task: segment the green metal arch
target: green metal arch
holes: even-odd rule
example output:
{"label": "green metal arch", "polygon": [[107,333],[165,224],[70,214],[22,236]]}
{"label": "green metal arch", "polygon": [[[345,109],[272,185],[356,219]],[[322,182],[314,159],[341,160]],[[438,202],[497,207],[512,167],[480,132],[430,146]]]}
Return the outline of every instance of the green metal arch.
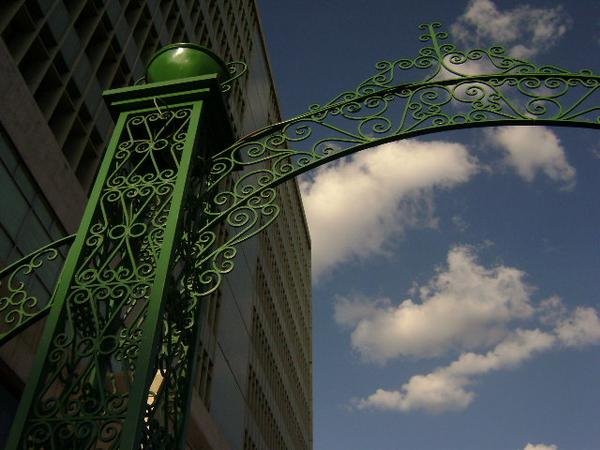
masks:
{"label": "green metal arch", "polygon": [[[424,32],[418,40],[429,44],[419,50],[416,58],[377,62],[377,72],[362,82],[353,90],[344,91],[323,105],[314,104],[303,114],[256,131],[211,156],[209,162],[211,168],[208,183],[197,190],[194,201],[206,216],[186,225],[187,264],[193,264],[193,278],[187,281],[198,294],[207,295],[219,287],[222,275],[233,270],[237,244],[259,233],[275,220],[280,210],[276,202],[276,189],[279,184],[324,164],[354,153],[386,143],[439,132],[469,128],[511,125],[561,126],[600,129],[600,76],[589,70],[573,72],[552,65],[539,65],[509,56],[501,46],[461,51],[453,44],[443,42],[449,37],[438,22],[418,26]],[[233,232],[225,242],[218,242],[216,229],[225,222]],[[0,345],[25,326],[24,322],[0,338]],[[27,261],[45,249],[58,245],[62,240],[45,247],[20,260]],[[18,266],[2,270],[6,276]],[[410,76],[422,80],[406,83]],[[46,306],[39,314],[43,316],[49,310]]]}
{"label": "green metal arch", "polygon": [[70,246],[74,239],[75,235],[69,235],[44,246],[16,261],[0,271],[0,288],[6,292],[0,292],[0,347],[16,335],[48,314],[51,306],[51,298],[42,298],[32,292],[28,287],[28,282],[36,273],[37,269],[46,268],[50,264],[56,264],[60,262],[61,256],[61,249]]}
{"label": "green metal arch", "polygon": [[[378,72],[358,85],[355,90],[343,92],[324,105],[312,105],[306,113],[255,132],[241,139],[226,149],[211,156],[210,182],[199,199],[204,204],[205,222],[189,234],[192,260],[198,275],[192,282],[199,293],[209,293],[218,287],[222,275],[232,270],[237,244],[265,229],[277,216],[276,189],[279,184],[319,166],[351,154],[389,142],[445,131],[468,128],[514,125],[559,126],[600,129],[600,77],[589,70],[573,72],[554,66],[538,65],[511,57],[500,47],[459,51],[454,45],[440,42],[448,37],[438,23],[419,26],[426,31],[419,39],[432,44],[421,49],[416,58],[376,63]],[[233,232],[225,243],[217,244],[215,229],[224,221]],[[406,78],[416,72],[420,77],[426,71],[423,81],[405,83]],[[229,185],[224,182],[233,175],[235,182]]]}
{"label": "green metal arch", "polygon": [[[228,161],[232,168],[227,174],[233,173],[236,166],[251,167],[273,159],[284,168],[277,172],[270,168],[255,168],[242,174],[229,190],[216,192],[209,188],[208,195],[204,198],[205,212],[208,219],[203,227],[189,234],[192,260],[196,270],[195,279],[190,281],[201,295],[208,295],[220,286],[221,276],[233,270],[237,245],[263,231],[278,217],[279,207],[276,202],[277,186],[293,178],[325,164],[355,153],[387,143],[444,131],[509,125],[514,126],[549,126],[600,129],[600,124],[585,122],[565,122],[554,120],[504,120],[492,121],[473,124],[456,124],[442,125],[420,130],[401,136],[392,136],[357,145],[295,165],[292,159],[299,155],[292,153],[282,157],[283,151],[277,151],[278,155],[253,164],[240,160],[235,156],[231,156]],[[226,223],[230,230],[235,230],[224,243],[217,245],[217,234],[214,230],[222,223]],[[211,187],[224,181],[219,177]],[[223,164],[222,161],[215,160],[215,164]]]}
{"label": "green metal arch", "polygon": [[[151,427],[143,426],[144,439],[154,442],[177,442],[181,446],[189,397],[190,375],[193,367],[195,334],[195,319],[199,313],[200,300],[218,288],[224,275],[233,269],[238,244],[267,228],[278,217],[277,188],[283,182],[331,161],[385,143],[448,130],[503,125],[538,125],[600,128],[599,76],[588,70],[573,72],[554,66],[542,66],[510,57],[501,47],[460,51],[452,44],[442,42],[448,37],[438,23],[420,26],[424,33],[419,40],[428,44],[413,58],[379,62],[376,66],[377,72],[352,90],[345,91],[323,105],[313,105],[302,115],[254,132],[225,149],[206,156],[197,174],[191,170],[192,187],[185,189],[185,208],[181,237],[173,249],[173,261],[177,269],[176,281],[171,284],[167,311],[157,320],[181,328],[176,349],[171,348],[175,334],[167,326],[156,332],[162,347],[142,360],[131,357],[130,364],[154,361],[149,370],[170,363],[174,368],[164,371],[164,385],[184,387],[174,398],[154,392],[157,404],[145,402],[145,420],[155,420],[164,412],[176,426],[160,428],[161,434]],[[34,262],[48,251],[69,243],[69,237],[44,247],[0,272],[0,277],[10,277],[21,269],[30,274],[39,266]],[[184,107],[163,114],[153,99],[158,111],[144,109],[135,113],[130,121],[170,120],[188,108]],[[19,323],[4,336],[0,335],[0,344],[49,310],[45,303],[43,308]],[[133,449],[141,437],[129,426],[126,445],[115,436],[112,444]],[[144,404],[149,387],[148,372],[133,386]],[[135,142],[146,142],[123,133],[123,137],[115,135],[113,152],[119,142],[128,149]],[[172,133],[173,146],[183,143],[191,148],[193,140],[180,133]],[[116,418],[140,429],[136,410],[126,418]],[[190,120],[188,111],[180,119],[195,132],[198,119]],[[162,177],[158,187],[172,183]],[[227,226],[228,234],[219,233],[219,227]],[[116,397],[121,400],[129,395],[129,391]],[[185,315],[180,314],[180,305],[185,305]],[[165,264],[165,273],[173,268]],[[20,294],[10,298],[28,298]],[[15,308],[23,307],[16,301]]]}

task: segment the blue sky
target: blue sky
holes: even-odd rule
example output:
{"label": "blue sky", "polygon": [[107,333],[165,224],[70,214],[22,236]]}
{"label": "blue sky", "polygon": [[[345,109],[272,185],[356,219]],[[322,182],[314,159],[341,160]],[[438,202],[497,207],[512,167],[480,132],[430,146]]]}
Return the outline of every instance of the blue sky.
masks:
{"label": "blue sky", "polygon": [[[599,245],[600,135],[592,130],[520,127],[441,133],[366,150],[338,163],[327,165],[300,181],[313,241],[314,450],[591,450],[600,448],[600,394]],[[600,73],[600,4],[596,1],[424,1],[419,2],[338,0],[319,1],[258,0],[280,102],[285,118],[304,112],[310,103],[323,103],[373,74],[376,60],[414,57],[420,47],[418,23],[438,20],[454,32],[452,40],[463,48],[501,43],[515,55],[576,70],[588,68]]]}

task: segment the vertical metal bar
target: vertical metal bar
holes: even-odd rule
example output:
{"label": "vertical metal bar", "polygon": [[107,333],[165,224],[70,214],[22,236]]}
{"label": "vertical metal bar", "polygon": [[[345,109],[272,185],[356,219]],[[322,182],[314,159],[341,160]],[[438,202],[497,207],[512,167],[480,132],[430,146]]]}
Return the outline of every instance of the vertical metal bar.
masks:
{"label": "vertical metal bar", "polygon": [[128,412],[123,427],[120,449],[135,449],[139,448],[150,384],[154,376],[154,362],[159,351],[162,326],[161,322],[164,309],[176,243],[180,236],[179,231],[183,215],[183,208],[193,160],[196,154],[198,131],[200,123],[203,102],[196,102],[193,107],[176,183],[173,193],[160,256],[157,265],[156,273],[149,300],[149,305],[143,328],[143,339],[141,348],[136,361],[135,371],[136,377],[130,396]]}
{"label": "vertical metal bar", "polygon": [[74,244],[67,258],[40,347],[9,438],[7,449],[15,450],[23,448],[73,450],[93,448],[139,450],[148,399],[149,384],[156,371],[156,360],[163,331],[163,313],[169,287],[171,267],[185,205],[186,191],[195,159],[203,99],[191,103],[174,105],[162,112],[154,108],[121,113],[103,161]]}
{"label": "vertical metal bar", "polygon": [[102,162],[73,245],[68,254],[55,291],[51,309],[47,320],[44,329],[31,371],[12,426],[7,443],[6,450],[16,450],[20,447],[26,447],[25,442],[21,442],[26,436],[26,424],[29,413],[33,407],[33,403],[39,390],[46,361],[53,339],[57,332],[59,324],[64,315],[64,310],[71,279],[74,277],[80,254],[84,246],[84,242],[100,197],[103,186],[109,174],[109,170],[122,132],[127,119],[127,114],[120,114],[104,158]]}

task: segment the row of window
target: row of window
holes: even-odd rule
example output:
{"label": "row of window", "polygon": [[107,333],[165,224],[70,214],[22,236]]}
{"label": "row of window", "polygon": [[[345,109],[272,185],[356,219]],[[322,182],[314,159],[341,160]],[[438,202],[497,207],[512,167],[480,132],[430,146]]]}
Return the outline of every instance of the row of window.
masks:
{"label": "row of window", "polygon": [[213,371],[214,365],[213,360],[206,349],[202,349],[198,354],[197,368],[198,376],[196,386],[199,397],[203,402],[208,410],[210,410],[210,402],[211,398],[210,394],[211,390]]}
{"label": "row of window", "polygon": [[[310,239],[306,223],[304,219],[298,187],[296,183],[286,183],[280,186],[279,194],[285,210],[290,212],[282,216],[284,224],[283,230],[290,230],[285,238],[292,244],[293,248],[292,254],[295,260],[304,293],[311,293],[310,264]],[[309,312],[311,306],[310,301],[307,301],[303,306],[307,307]]]}
{"label": "row of window", "polygon": [[[254,307],[252,317],[252,341],[254,350],[261,367],[266,376],[270,389],[273,394],[275,402],[284,419],[286,426],[294,444],[294,448],[301,450],[307,450],[307,444],[292,404],[278,365],[267,336],[263,327],[258,311]],[[301,414],[304,421],[304,429],[308,430],[308,421],[309,417],[307,413],[308,405],[305,403],[299,403],[300,409],[305,414]]]}
{"label": "row of window", "polygon": [[300,328],[307,346],[310,347],[310,328],[312,309],[311,300],[310,245],[308,233],[302,212],[301,199],[295,182],[287,182],[278,186],[278,198],[281,208],[281,213],[274,225],[267,230],[262,237],[262,245],[269,245],[276,251],[274,256],[278,261],[283,259],[285,269],[284,280],[295,298],[294,307],[301,321]]}
{"label": "row of window", "polygon": [[277,348],[280,360],[284,368],[283,372],[287,379],[292,390],[292,394],[298,403],[303,406],[304,410],[310,413],[310,401],[307,391],[307,384],[302,384],[298,369],[290,350],[289,339],[282,326],[282,322],[262,269],[260,263],[257,263],[257,292],[260,308],[265,318],[265,322],[269,324],[269,333],[273,342],[277,342]]}
{"label": "row of window", "polygon": [[272,410],[268,403],[267,398],[259,380],[251,364],[248,373],[248,392],[247,399],[249,408],[253,416],[257,426],[268,449],[288,450],[282,434]]}
{"label": "row of window", "polygon": [[100,88],[105,87],[115,79],[126,81],[124,72],[127,68],[119,64],[118,58],[121,48],[117,40],[111,37],[113,25],[102,2],[79,3],[68,9],[61,3],[56,3],[50,11],[42,10],[35,0],[8,0],[15,8],[13,17],[4,17],[6,25],[2,32],[2,36],[58,143],[83,185],[90,184],[103,144],[102,136],[106,135],[111,127],[109,115],[100,98]]}
{"label": "row of window", "polygon": [[[242,10],[233,7],[233,2],[213,2],[213,12],[207,11],[199,0],[187,3],[192,8],[185,12],[176,0],[163,0],[152,2],[141,0],[66,0],[54,2],[50,10],[43,10],[37,0],[2,0],[0,8],[0,33],[21,73],[70,164],[83,186],[88,187],[92,180],[108,133],[112,126],[109,114],[100,97],[101,89],[126,86],[143,74],[144,65],[159,47],[169,42],[194,41],[213,49],[227,61],[235,58],[248,61],[254,30],[257,24],[254,6],[245,4]],[[236,121],[240,122],[245,106],[241,86],[238,82],[230,99]],[[207,20],[208,14],[215,19]]]}
{"label": "row of window", "polygon": [[[287,290],[287,285],[280,272],[284,270],[289,272],[291,269],[287,261],[286,251],[281,251],[276,255],[274,249],[269,240],[262,236],[261,257],[261,263],[268,268],[269,279],[265,281],[266,285],[272,284],[274,294],[278,301],[278,305],[281,310],[280,314],[283,320],[284,328],[289,338],[293,351],[292,353],[298,357],[294,364],[299,366],[299,373],[305,384],[310,384],[310,372],[311,368],[309,356],[310,354],[310,338],[306,330],[307,326],[301,315],[294,317],[290,305],[294,300],[298,301],[296,297]],[[304,339],[300,338],[296,321],[300,321],[303,325],[301,328],[306,329],[303,333]],[[288,280],[292,277],[287,276]]]}
{"label": "row of window", "polygon": [[[244,431],[243,448],[243,450],[258,450],[258,446],[255,443],[251,436],[250,432],[246,428]],[[0,434],[0,438],[1,440],[1,436]]]}
{"label": "row of window", "polygon": [[[31,177],[26,170],[15,149],[5,133],[0,127],[0,190],[1,196],[0,219],[0,267],[4,267],[25,255],[65,235],[65,231],[45,200]],[[39,299],[42,305],[52,292],[66,253],[66,249],[60,249],[64,253],[52,263],[45,263],[43,267],[34,271],[34,276],[23,277],[29,293]],[[7,281],[0,279],[0,284]]]}
{"label": "row of window", "polygon": [[[200,348],[198,352],[197,371],[197,381],[196,386],[199,397],[203,402],[208,410],[210,410],[211,402],[211,389],[214,365],[213,361],[216,347],[216,337],[219,324],[219,320],[222,297],[222,291],[219,289],[208,296],[201,299],[204,303],[201,307],[200,344]],[[225,234],[220,233],[218,239],[219,244],[224,242]]]}
{"label": "row of window", "polygon": [[[289,303],[291,303],[288,308],[294,308],[297,327],[300,331],[301,339],[303,346],[303,351],[306,355],[310,354],[310,332],[309,327],[310,319],[310,312],[309,307],[311,296],[311,292],[303,289],[304,284],[297,279],[306,280],[310,275],[304,272],[303,267],[299,265],[297,260],[294,246],[290,242],[290,229],[286,226],[285,215],[282,215],[281,219],[276,222],[272,230],[267,234],[266,247],[278,261],[284,261],[277,273],[281,276],[282,286],[287,286],[284,293]],[[282,236],[285,232],[285,238]],[[291,265],[290,262],[296,263]],[[294,260],[290,261],[290,257]]]}

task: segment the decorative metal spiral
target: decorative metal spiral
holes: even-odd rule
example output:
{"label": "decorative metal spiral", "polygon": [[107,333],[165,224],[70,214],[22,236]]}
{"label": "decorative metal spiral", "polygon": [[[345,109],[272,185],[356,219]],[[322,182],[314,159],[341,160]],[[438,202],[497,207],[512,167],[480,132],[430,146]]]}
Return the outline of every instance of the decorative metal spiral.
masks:
{"label": "decorative metal spiral", "polygon": [[0,347],[21,331],[47,315],[51,305],[51,294],[41,297],[39,293],[31,291],[29,281],[43,270],[47,270],[50,266],[58,272],[64,260],[64,253],[74,240],[74,235],[70,235],[49,244],[29,254],[10,265],[0,271]]}
{"label": "decorative metal spiral", "polygon": [[[275,189],[278,184],[328,162],[357,151],[387,142],[445,130],[500,125],[546,125],[600,128],[600,77],[589,70],[573,72],[552,65],[539,65],[509,56],[501,46],[461,51],[453,44],[445,42],[449,35],[436,22],[418,27],[425,32],[418,39],[428,45],[420,49],[415,58],[378,62],[375,66],[377,72],[352,90],[344,91],[325,104],[312,104],[306,113],[250,134],[212,157],[208,184],[203,194],[205,224],[190,237],[200,270],[196,275],[199,292],[208,293],[218,286],[222,275],[232,270],[236,244],[262,230],[275,219],[279,211],[275,201]],[[215,246],[214,229],[224,220],[233,232],[224,244]],[[232,173],[236,173],[235,182],[225,185]]]}
{"label": "decorative metal spiral", "polygon": [[[419,38],[425,45],[414,58],[377,62],[376,73],[351,90],[343,91],[327,103],[311,105],[306,113],[257,131],[221,151],[196,162],[186,199],[182,230],[168,281],[167,303],[161,318],[157,357],[148,370],[154,378],[142,386],[148,393],[141,448],[181,448],[198,327],[197,322],[201,300],[218,288],[224,275],[233,269],[238,245],[268,227],[278,217],[277,186],[285,181],[335,159],[383,143],[445,130],[500,125],[552,125],[600,128],[599,76],[588,70],[573,72],[557,67],[540,65],[510,57],[502,47],[462,51],[447,41],[448,36],[439,23],[419,26],[424,32]],[[58,322],[62,328],[53,336],[42,378],[26,423],[23,445],[30,448],[118,448],[142,340],[142,329],[164,239],[166,223],[182,153],[190,125],[191,109],[185,105],[169,109],[136,113],[128,117],[100,197],[99,206],[88,229],[74,279]],[[0,316],[10,328],[0,339],[22,328],[48,304],[30,300],[10,275],[8,296],[0,298]],[[29,275],[41,258],[53,256],[53,248],[45,248],[10,269]],[[229,81],[221,87],[227,92]]]}

